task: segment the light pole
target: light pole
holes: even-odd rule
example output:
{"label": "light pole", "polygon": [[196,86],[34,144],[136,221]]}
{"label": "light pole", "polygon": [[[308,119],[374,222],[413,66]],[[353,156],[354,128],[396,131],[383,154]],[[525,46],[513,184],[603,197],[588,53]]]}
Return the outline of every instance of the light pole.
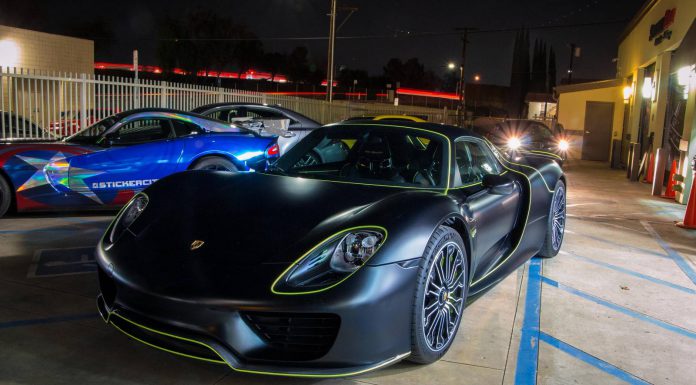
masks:
{"label": "light pole", "polygon": [[330,104],[333,99],[334,66],[334,60],[335,34],[336,32],[336,14],[337,0],[331,0],[330,22],[329,39],[328,55],[327,78],[327,99]]}

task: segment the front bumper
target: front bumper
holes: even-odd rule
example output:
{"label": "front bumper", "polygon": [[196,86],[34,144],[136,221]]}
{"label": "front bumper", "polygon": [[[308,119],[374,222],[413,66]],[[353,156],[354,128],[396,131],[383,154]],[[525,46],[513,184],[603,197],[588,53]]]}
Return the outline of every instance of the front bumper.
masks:
{"label": "front bumper", "polygon": [[[130,287],[116,278],[111,278],[100,265],[99,276],[102,293],[97,300],[99,312],[105,321],[133,339],[155,348],[186,357],[218,364],[226,364],[235,371],[259,374],[302,377],[336,377],[356,375],[398,362],[410,354],[411,312],[416,268],[403,268],[396,264],[364,268],[361,272],[339,286],[322,294],[291,296],[278,296],[269,293],[268,300],[258,301],[185,300],[155,295]],[[334,339],[323,353],[304,357],[293,352],[291,359],[258,328],[249,321],[249,313],[288,315],[333,315],[340,320]],[[286,340],[292,343],[294,336]]]}

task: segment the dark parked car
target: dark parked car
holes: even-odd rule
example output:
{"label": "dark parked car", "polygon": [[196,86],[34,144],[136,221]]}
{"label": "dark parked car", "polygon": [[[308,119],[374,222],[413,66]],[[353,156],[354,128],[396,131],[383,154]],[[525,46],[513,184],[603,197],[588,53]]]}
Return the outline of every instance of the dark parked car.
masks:
{"label": "dark parked car", "polygon": [[278,144],[282,154],[314,129],[320,127],[321,124],[295,111],[276,105],[269,105],[253,103],[218,103],[199,107],[191,111],[199,114],[227,122],[235,122],[253,128],[263,128],[274,130],[288,131],[287,133],[273,132],[279,135]]}
{"label": "dark parked car", "polygon": [[[183,172],[160,180],[132,199],[108,229],[97,247],[99,286],[98,308],[105,321],[137,340],[169,352],[209,362],[225,364],[240,372],[293,376],[326,377],[354,375],[385,366],[406,358],[418,363],[433,363],[445,354],[456,335],[466,303],[507,276],[534,255],[553,257],[559,252],[563,238],[566,215],[565,175],[557,163],[545,155],[526,153],[513,161],[479,136],[461,128],[424,123],[363,121],[334,124],[313,130],[265,172],[231,174],[212,171]],[[342,159],[307,165],[301,159],[327,142],[343,142],[348,150]]]}
{"label": "dark parked car", "polygon": [[570,142],[563,131],[562,126],[556,125],[553,129],[540,121],[525,119],[499,120],[488,118],[481,118],[474,121],[473,127],[473,131],[485,137],[502,150],[512,153],[527,152],[541,152],[557,157],[561,161],[566,158],[570,149]]}

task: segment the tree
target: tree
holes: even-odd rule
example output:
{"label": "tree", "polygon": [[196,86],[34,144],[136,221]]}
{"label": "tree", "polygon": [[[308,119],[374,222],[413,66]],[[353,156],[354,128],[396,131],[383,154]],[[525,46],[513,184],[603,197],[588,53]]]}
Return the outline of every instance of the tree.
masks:
{"label": "tree", "polygon": [[555,51],[552,45],[549,52],[548,71],[548,91],[553,92],[556,85],[557,77],[557,73]]}
{"label": "tree", "polygon": [[308,57],[308,51],[306,47],[302,46],[299,46],[294,48],[288,56],[287,60],[288,64],[288,72],[289,80],[296,82],[304,82],[309,80],[310,72],[310,67]]}

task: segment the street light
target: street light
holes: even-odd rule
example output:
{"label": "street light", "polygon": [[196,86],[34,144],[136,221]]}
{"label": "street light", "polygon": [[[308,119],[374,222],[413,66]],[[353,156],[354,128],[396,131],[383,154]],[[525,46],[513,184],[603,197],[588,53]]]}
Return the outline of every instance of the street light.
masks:
{"label": "street light", "polygon": [[475,74],[474,77],[474,81],[478,82],[479,80],[480,82],[480,76],[479,74]]}
{"label": "street light", "polygon": [[454,62],[449,62],[447,66],[447,68],[451,70],[455,69],[456,65]]}
{"label": "street light", "polygon": [[8,39],[0,41],[0,67],[4,66],[13,67],[19,65],[19,61],[20,51],[19,47],[15,41]]}

